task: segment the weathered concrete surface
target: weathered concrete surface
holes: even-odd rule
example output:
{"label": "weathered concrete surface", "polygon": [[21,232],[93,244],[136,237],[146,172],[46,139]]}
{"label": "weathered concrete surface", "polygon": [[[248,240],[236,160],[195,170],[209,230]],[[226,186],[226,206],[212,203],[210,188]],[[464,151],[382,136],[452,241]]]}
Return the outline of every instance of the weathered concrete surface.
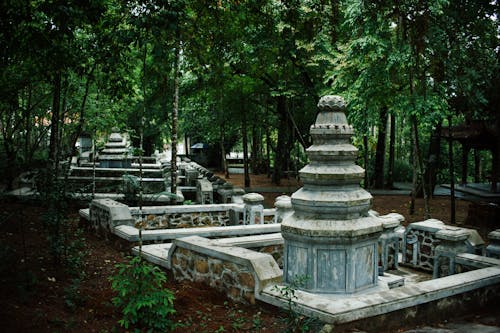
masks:
{"label": "weathered concrete surface", "polygon": [[[358,327],[371,330],[392,327],[400,327],[402,321],[406,324],[417,323],[424,321],[441,320],[464,313],[494,304],[500,295],[500,266],[491,267],[428,281],[380,292],[365,293],[355,296],[348,297],[324,296],[297,290],[296,310],[304,314],[335,325]],[[286,307],[286,301],[275,288],[269,287],[264,289],[262,294],[255,296],[261,300],[279,306]]]}
{"label": "weathered concrete surface", "polygon": [[[181,229],[170,229],[146,230],[142,232],[142,240],[151,242],[168,241],[184,237],[197,235],[198,236],[213,238],[211,237],[223,237],[243,235],[250,235],[270,233],[275,233],[280,231],[280,224],[266,224],[264,225],[244,225],[220,227],[205,227]],[[137,242],[139,239],[139,229],[131,226],[119,226],[114,229],[115,235],[130,242]]]}

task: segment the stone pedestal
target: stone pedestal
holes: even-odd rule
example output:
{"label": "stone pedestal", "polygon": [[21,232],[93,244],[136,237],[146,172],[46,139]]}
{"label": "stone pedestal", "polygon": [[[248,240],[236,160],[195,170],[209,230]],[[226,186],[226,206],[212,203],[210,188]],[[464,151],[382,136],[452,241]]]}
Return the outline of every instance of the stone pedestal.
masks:
{"label": "stone pedestal", "polygon": [[204,179],[197,179],[196,184],[197,202],[200,204],[212,204],[214,203],[213,196],[213,188],[211,182],[206,179],[202,178]]}
{"label": "stone pedestal", "polygon": [[496,258],[500,259],[500,229],[498,229],[493,231],[488,234],[489,244],[486,249],[486,256],[489,257]]}
{"label": "stone pedestal", "polygon": [[291,198],[288,196],[283,195],[276,198],[275,205],[276,211],[275,216],[274,223],[282,223],[282,221],[288,217],[292,214],[293,214],[293,207],[291,202]]}
{"label": "stone pedestal", "polygon": [[393,213],[379,217],[382,219],[383,227],[383,232],[379,239],[378,243],[379,245],[380,265],[383,271],[390,269],[398,269],[398,262],[399,244],[400,240],[399,235],[396,231],[400,224],[404,219],[402,215],[394,213]]}
{"label": "stone pedestal", "polygon": [[471,235],[467,230],[462,228],[446,227],[446,228],[438,231],[435,235],[441,242],[435,249],[433,273],[433,278],[455,274],[455,259],[458,253],[467,253],[467,246],[464,241]]}
{"label": "stone pedestal", "polygon": [[337,96],[323,96],[318,105],[320,111],[315,122],[310,131],[314,144],[306,150],[311,163],[300,170],[300,176],[305,186],[293,194],[291,200],[294,213],[282,222],[282,235],[284,239],[284,281],[290,284],[298,280],[306,281],[299,289],[315,293],[348,294],[376,286],[378,274],[378,261],[377,242],[382,230],[382,222],[378,217],[368,214],[372,203],[372,196],[358,185],[364,175],[364,170],[355,164],[358,150],[349,142],[354,133],[353,129],[348,123],[344,113],[345,105],[343,99]]}
{"label": "stone pedestal", "polygon": [[244,195],[243,196],[244,207],[243,216],[243,224],[264,224],[263,207],[264,197],[257,193],[249,193]]}

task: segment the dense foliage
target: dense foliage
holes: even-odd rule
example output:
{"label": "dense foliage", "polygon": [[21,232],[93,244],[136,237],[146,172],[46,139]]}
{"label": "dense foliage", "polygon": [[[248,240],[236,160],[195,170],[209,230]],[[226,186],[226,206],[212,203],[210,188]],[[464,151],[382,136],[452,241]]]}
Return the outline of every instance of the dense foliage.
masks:
{"label": "dense foliage", "polygon": [[[365,185],[392,186],[394,180],[409,181],[413,173],[415,183],[446,181],[451,176],[444,158],[438,158],[447,147],[438,140],[450,120],[454,123],[470,123],[478,119],[487,119],[496,138],[500,137],[498,110],[499,36],[498,1],[389,1],[261,0],[257,1],[143,0],[128,1],[98,0],[83,2],[10,0],[0,4],[0,46],[1,79],[0,119],[2,168],[10,186],[19,172],[38,166],[59,170],[59,163],[75,153],[73,146],[80,134],[87,133],[101,141],[114,125],[130,133],[135,146],[142,144],[147,155],[169,143],[173,134],[177,134],[173,115],[176,78],[180,78],[178,88],[179,138],[190,137],[191,143],[206,142],[215,153],[211,163],[225,168],[225,153],[236,150],[243,151],[254,172],[269,172],[276,183],[289,171],[296,171],[305,163],[304,150],[310,143],[308,130],[315,117],[317,99],[324,93],[342,94],[349,103],[349,119],[360,135],[355,139],[368,172]],[[483,180],[493,155],[481,151]]]}

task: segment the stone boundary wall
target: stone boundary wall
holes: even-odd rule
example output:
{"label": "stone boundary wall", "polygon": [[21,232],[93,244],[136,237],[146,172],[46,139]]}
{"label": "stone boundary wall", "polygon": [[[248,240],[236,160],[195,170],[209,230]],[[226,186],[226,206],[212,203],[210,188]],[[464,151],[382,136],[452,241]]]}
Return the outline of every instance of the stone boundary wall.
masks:
{"label": "stone boundary wall", "polygon": [[175,240],[169,251],[168,260],[175,279],[202,282],[218,290],[226,293],[229,298],[239,302],[254,304],[256,297],[266,286],[280,282],[282,278],[282,273],[274,259],[270,254],[257,252],[243,248],[231,246],[222,246],[208,239],[195,236]]}
{"label": "stone boundary wall", "polygon": [[95,199],[91,201],[90,210],[90,222],[93,228],[106,232],[113,233],[115,227],[121,225],[134,226],[135,221],[130,213],[129,207],[126,205],[111,199]]}
{"label": "stone boundary wall", "polygon": [[[213,226],[221,226],[236,225],[241,219],[243,209],[242,205],[231,204],[191,205],[167,206],[163,206],[143,207],[142,214],[146,221],[145,229],[148,230],[186,228]],[[138,207],[130,207],[131,213],[138,222],[141,220],[141,213]]]}
{"label": "stone boundary wall", "polygon": [[[226,226],[242,224],[242,216],[244,208],[244,204],[206,204],[204,205],[188,205],[143,207],[142,214],[146,220],[146,230],[199,227],[210,226]],[[264,209],[264,224],[274,223],[275,209]],[[131,213],[135,218],[138,223],[141,215],[138,207],[130,207]]]}

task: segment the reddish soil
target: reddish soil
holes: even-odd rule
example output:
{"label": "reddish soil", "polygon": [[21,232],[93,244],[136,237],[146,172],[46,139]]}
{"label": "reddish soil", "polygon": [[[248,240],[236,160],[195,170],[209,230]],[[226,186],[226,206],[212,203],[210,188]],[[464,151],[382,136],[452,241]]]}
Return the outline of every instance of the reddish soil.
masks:
{"label": "reddish soil", "polygon": [[[114,295],[108,278],[115,273],[115,264],[124,260],[127,254],[114,243],[98,237],[90,231],[84,232],[86,254],[84,258],[85,276],[77,289],[72,291],[68,290],[74,276],[63,267],[53,263],[47,248],[47,242],[41,217],[46,210],[40,203],[6,200],[0,201],[0,273],[0,331],[7,332],[104,332],[125,331],[116,323],[120,318],[120,312],[112,306],[111,300]],[[175,282],[168,272],[169,278],[166,286],[174,292],[176,313],[174,320],[184,325],[175,332],[284,332],[284,314],[278,309],[267,304],[243,305],[229,301],[225,296],[201,284]],[[411,217],[407,215],[409,198],[405,196],[376,196],[374,200],[374,209],[383,214],[391,212],[399,212],[405,215],[408,221],[422,220],[422,200],[417,201],[417,214]],[[448,198],[436,198],[431,201],[433,217],[446,221],[449,221]],[[72,205],[67,209],[70,213],[68,226],[75,231],[79,223],[78,206]],[[458,201],[457,221],[464,221],[467,214],[468,202]],[[268,187],[272,186],[266,176],[252,176],[252,186]],[[273,202],[275,197],[282,193],[265,193],[266,201]],[[229,181],[241,186],[241,177],[233,176]],[[76,304],[72,307],[67,304],[68,299],[76,300]],[[282,186],[293,186],[285,181]]]}

